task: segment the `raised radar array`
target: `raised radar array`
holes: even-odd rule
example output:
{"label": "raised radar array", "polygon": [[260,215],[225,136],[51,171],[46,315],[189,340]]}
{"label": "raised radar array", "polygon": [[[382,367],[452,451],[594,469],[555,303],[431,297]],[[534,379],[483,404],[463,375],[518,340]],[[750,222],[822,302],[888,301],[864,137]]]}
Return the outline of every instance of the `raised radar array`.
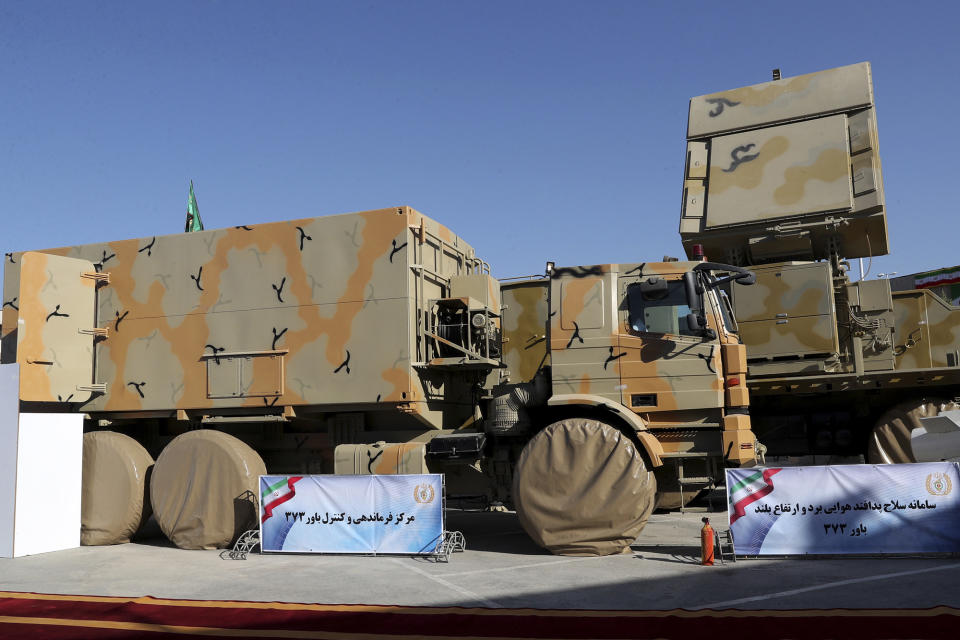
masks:
{"label": "raised radar array", "polygon": [[778,69],[771,82],[695,97],[690,102],[680,235],[688,256],[695,257],[694,245],[701,245],[708,258],[737,265],[756,265],[787,260],[840,260],[888,254],[888,239],[870,64],[866,62],[780,80]]}

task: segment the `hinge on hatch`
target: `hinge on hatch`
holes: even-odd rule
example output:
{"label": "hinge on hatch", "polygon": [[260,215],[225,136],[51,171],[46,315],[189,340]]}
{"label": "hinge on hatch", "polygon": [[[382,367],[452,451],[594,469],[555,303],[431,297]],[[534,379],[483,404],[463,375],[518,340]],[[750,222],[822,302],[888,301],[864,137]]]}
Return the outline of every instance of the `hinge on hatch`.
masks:
{"label": "hinge on hatch", "polygon": [[78,328],[78,334],[91,335],[95,337],[107,339],[109,336],[109,328],[107,327],[105,328]]}
{"label": "hinge on hatch", "polygon": [[107,389],[107,383],[94,383],[96,384],[82,385],[77,385],[76,389],[79,391],[87,391],[97,393],[106,393]]}
{"label": "hinge on hatch", "polygon": [[97,286],[106,285],[110,283],[110,272],[83,272],[81,275],[82,278],[86,278],[94,280]]}

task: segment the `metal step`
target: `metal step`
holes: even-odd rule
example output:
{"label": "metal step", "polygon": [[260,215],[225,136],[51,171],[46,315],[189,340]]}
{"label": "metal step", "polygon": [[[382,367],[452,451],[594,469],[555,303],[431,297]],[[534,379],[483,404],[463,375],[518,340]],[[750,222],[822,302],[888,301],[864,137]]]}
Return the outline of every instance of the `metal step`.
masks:
{"label": "metal step", "polygon": [[714,479],[710,477],[682,477],[678,478],[678,482],[683,485],[690,484],[694,484],[713,485]]}
{"label": "metal step", "polygon": [[712,454],[704,452],[667,452],[660,454],[661,459],[703,458],[709,457]]}

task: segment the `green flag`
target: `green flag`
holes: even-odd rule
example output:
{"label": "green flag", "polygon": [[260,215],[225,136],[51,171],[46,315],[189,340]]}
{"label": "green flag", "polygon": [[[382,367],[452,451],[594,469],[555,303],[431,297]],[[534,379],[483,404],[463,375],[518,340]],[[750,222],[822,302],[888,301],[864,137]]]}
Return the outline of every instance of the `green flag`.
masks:
{"label": "green flag", "polygon": [[200,216],[196,198],[194,194],[194,187],[191,179],[186,217],[185,232],[199,231],[203,231],[203,225]]}

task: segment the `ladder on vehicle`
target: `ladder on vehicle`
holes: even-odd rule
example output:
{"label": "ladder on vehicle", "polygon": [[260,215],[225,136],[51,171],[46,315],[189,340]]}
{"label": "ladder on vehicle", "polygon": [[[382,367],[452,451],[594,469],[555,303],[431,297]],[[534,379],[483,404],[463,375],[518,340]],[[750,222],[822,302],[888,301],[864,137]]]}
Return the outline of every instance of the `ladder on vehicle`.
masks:
{"label": "ladder on vehicle", "polygon": [[[690,494],[696,494],[703,490],[712,490],[723,484],[717,484],[710,454],[703,452],[672,452],[661,454],[661,458],[673,460],[681,496],[681,505],[684,501],[683,496],[688,489]],[[702,476],[686,476],[684,469],[684,460],[694,460],[706,462],[708,475]],[[698,506],[694,507],[684,506],[680,508],[680,513],[693,513],[714,511],[714,498],[711,492],[709,507]]]}

